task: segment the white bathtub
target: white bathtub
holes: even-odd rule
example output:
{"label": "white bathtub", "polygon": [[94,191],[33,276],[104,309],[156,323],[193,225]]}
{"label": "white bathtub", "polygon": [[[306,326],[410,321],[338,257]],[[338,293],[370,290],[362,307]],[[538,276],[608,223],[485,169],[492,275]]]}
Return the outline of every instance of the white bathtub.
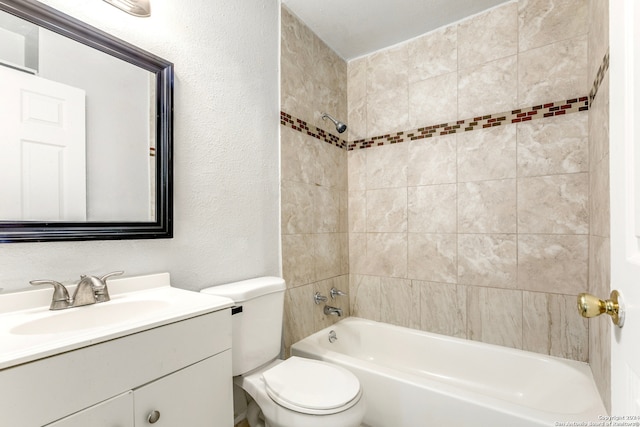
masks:
{"label": "white bathtub", "polygon": [[[332,362],[350,369],[359,379],[363,388],[367,407],[364,423],[372,427],[431,427],[484,426],[501,427],[558,426],[569,421],[585,425],[590,421],[599,422],[606,413],[587,364],[514,349],[444,336],[352,317],[343,320],[292,345],[292,354]],[[338,339],[331,344],[328,339],[330,330],[334,330]]]}

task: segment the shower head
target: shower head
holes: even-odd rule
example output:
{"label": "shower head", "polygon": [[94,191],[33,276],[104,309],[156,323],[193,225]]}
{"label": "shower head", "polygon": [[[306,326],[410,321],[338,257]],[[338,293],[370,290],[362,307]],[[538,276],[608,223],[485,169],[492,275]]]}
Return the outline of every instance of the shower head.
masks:
{"label": "shower head", "polygon": [[343,123],[338,121],[330,115],[326,113],[322,113],[322,118],[323,120],[327,118],[331,120],[334,124],[338,133],[342,133],[346,131],[347,127],[347,125]]}

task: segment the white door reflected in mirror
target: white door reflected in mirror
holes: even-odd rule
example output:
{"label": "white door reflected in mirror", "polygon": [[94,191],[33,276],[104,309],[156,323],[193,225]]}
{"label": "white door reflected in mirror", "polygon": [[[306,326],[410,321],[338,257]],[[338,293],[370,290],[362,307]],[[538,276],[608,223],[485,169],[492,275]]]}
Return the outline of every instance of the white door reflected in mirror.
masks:
{"label": "white door reflected in mirror", "polygon": [[5,220],[32,221],[44,220],[67,221],[86,221],[87,214],[86,197],[86,171],[85,90],[59,83],[0,65],[0,90],[4,102],[0,103],[0,127],[2,131],[0,165],[0,200],[0,218]]}

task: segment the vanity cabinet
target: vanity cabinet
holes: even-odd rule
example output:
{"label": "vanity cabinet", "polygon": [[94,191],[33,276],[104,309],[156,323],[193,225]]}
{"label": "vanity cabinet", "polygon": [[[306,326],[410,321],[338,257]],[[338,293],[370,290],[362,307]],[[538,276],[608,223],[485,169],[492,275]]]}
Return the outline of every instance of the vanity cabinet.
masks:
{"label": "vanity cabinet", "polygon": [[102,427],[178,426],[223,426],[230,425],[232,401],[226,385],[228,381],[231,354],[228,350],[224,352],[133,390],[81,411],[49,425],[46,427],[85,427],[89,426]]}
{"label": "vanity cabinet", "polygon": [[[233,426],[231,352],[231,318],[229,309],[225,309],[153,328],[6,369],[0,371],[0,425],[15,427],[138,427],[149,426],[172,427],[180,426],[199,427],[211,426],[228,427]],[[150,423],[149,416],[154,410],[159,412],[158,422]]]}

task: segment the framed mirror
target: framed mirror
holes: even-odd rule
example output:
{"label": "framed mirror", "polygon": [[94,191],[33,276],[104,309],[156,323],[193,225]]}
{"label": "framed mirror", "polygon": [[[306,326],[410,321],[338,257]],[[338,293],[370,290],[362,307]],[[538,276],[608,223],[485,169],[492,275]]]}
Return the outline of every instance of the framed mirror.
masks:
{"label": "framed mirror", "polygon": [[0,243],[47,241],[169,238],[172,234],[172,152],[173,64],[167,61],[34,0],[0,0],[0,154]]}

